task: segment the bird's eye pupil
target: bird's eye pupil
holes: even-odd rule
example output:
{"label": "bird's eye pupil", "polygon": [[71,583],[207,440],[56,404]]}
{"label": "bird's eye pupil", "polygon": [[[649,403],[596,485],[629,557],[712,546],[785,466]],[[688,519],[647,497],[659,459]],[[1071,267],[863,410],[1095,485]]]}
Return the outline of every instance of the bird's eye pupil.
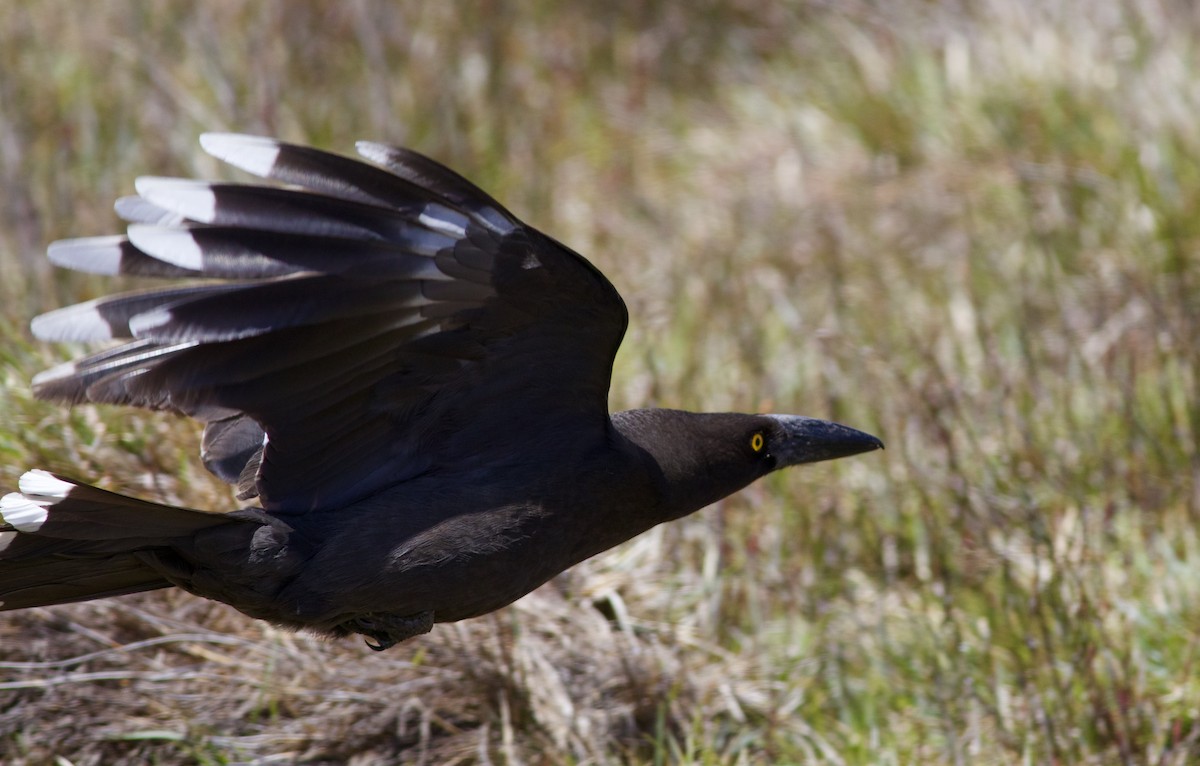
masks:
{"label": "bird's eye pupil", "polygon": [[764,439],[761,433],[756,433],[752,435],[750,442],[751,449],[755,452],[761,452],[764,446]]}

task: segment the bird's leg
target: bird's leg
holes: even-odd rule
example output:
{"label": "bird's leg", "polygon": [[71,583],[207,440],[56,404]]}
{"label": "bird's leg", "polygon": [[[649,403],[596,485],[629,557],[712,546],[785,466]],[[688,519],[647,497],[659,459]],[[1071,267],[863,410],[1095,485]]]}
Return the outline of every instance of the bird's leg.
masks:
{"label": "bird's leg", "polygon": [[367,646],[376,651],[382,651],[415,636],[427,633],[431,630],[434,623],[433,611],[424,611],[415,615],[405,616],[386,613],[366,613],[344,623],[345,627],[376,641],[366,640]]}

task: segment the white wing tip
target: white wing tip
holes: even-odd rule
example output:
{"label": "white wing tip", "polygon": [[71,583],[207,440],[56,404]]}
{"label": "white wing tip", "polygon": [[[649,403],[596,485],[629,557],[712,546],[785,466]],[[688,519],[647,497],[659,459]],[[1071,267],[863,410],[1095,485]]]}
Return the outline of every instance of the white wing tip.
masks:
{"label": "white wing tip", "polygon": [[209,182],[187,179],[144,176],[135,179],[135,188],[140,196],[153,205],[195,221],[209,224],[215,219],[216,197]]}
{"label": "white wing tip", "polygon": [[190,232],[185,229],[143,224],[131,224],[127,230],[129,240],[136,248],[158,260],[191,270],[200,271],[203,267],[203,252]]}
{"label": "white wing tip", "polygon": [[269,177],[280,152],[280,143],[274,139],[249,135],[230,133],[205,133],[200,136],[200,144],[207,153],[216,158],[245,171],[261,177]]}
{"label": "white wing tip", "polygon": [[113,339],[113,327],[103,317],[97,307],[99,299],[54,310],[34,317],[30,324],[30,328],[34,336],[42,341],[85,342]]}
{"label": "white wing tip", "polygon": [[79,369],[74,362],[65,362],[33,375],[32,384],[35,387],[51,382],[68,378],[73,377]]}
{"label": "white wing tip", "polygon": [[77,271],[111,276],[119,274],[122,255],[121,246],[124,238],[119,235],[110,235],[59,240],[51,243],[47,249],[47,257],[55,265]]}
{"label": "white wing tip", "polygon": [[184,218],[178,214],[161,208],[136,195],[129,195],[118,198],[114,205],[114,210],[120,218],[130,223],[153,224],[164,226],[178,225],[183,222]]}

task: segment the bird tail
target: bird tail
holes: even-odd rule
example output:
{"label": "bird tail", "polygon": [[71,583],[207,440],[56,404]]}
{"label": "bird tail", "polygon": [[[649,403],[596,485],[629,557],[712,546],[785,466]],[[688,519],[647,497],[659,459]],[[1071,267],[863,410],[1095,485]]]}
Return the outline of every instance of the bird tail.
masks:
{"label": "bird tail", "polygon": [[79,601],[157,589],[173,585],[160,570],[147,562],[159,558],[145,554],[171,546],[171,541],[191,537],[197,531],[229,521],[224,514],[166,506],[117,494],[66,479],[41,470],[26,472],[19,481],[19,490],[0,499],[0,611]]}

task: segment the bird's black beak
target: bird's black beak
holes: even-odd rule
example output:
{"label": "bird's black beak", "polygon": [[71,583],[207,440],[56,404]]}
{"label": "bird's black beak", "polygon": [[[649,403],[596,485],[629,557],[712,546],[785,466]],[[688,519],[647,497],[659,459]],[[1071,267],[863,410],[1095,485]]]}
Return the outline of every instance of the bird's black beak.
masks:
{"label": "bird's black beak", "polygon": [[873,435],[833,422],[793,415],[769,415],[778,422],[784,431],[784,439],[775,441],[771,449],[778,462],[778,467],[831,460],[884,448],[882,441]]}

